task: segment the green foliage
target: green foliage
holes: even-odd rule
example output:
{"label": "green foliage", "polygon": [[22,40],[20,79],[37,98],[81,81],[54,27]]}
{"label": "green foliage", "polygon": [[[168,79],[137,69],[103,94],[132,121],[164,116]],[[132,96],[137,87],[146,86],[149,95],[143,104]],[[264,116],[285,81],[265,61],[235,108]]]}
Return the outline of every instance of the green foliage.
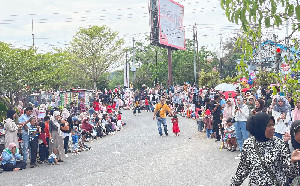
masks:
{"label": "green foliage", "polygon": [[266,71],[258,71],[260,72],[256,74],[257,79],[256,81],[256,85],[258,86],[262,86],[264,85],[269,86],[271,84],[275,84],[280,83],[280,78],[278,74],[272,72]]}
{"label": "green foliage", "polygon": [[91,26],[88,28],[80,28],[79,30],[73,38],[69,50],[73,57],[73,62],[75,66],[77,72],[87,80],[87,85],[89,82],[93,83],[93,88],[96,89],[98,80],[101,75],[109,70],[117,68],[121,64],[119,60],[122,53],[122,46],[125,40],[117,38],[118,34],[117,32],[112,32],[111,29],[106,26],[100,26],[102,27],[95,26]]}
{"label": "green foliage", "polygon": [[8,110],[6,106],[3,102],[0,101],[0,122],[1,122],[5,119],[7,110]]}
{"label": "green foliage", "polygon": [[[108,80],[108,87],[109,89],[113,89],[119,85],[122,87],[122,86],[124,83],[124,72],[123,70],[120,70],[112,72],[109,74],[107,72],[107,77],[108,77],[110,78],[106,80]],[[102,78],[105,79],[105,78],[106,77]],[[102,87],[101,89],[103,89]]]}
{"label": "green foliage", "polygon": [[219,80],[219,72],[215,71],[211,71],[207,72],[203,70],[202,70],[200,74],[199,81],[199,85],[201,86],[205,86],[211,88],[213,88],[220,83]]}

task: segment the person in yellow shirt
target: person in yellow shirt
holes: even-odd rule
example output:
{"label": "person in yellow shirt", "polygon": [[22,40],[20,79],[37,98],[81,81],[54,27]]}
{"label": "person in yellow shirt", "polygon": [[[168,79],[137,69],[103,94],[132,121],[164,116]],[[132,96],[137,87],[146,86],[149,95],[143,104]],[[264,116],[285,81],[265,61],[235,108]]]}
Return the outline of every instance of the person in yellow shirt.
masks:
{"label": "person in yellow shirt", "polygon": [[173,113],[169,106],[165,103],[165,97],[162,97],[160,103],[156,104],[156,107],[154,111],[153,120],[156,118],[157,120],[158,131],[160,136],[162,136],[162,131],[161,124],[163,125],[164,129],[165,135],[168,136],[168,133],[166,119],[166,114],[167,110],[172,116],[173,114]]}

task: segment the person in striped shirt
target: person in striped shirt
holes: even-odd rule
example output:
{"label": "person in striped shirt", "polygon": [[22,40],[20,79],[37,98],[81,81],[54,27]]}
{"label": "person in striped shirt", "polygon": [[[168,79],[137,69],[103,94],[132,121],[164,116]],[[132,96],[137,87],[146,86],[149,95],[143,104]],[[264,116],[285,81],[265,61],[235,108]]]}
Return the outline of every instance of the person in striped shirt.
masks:
{"label": "person in striped shirt", "polygon": [[34,117],[32,117],[30,123],[30,125],[28,130],[29,136],[30,152],[31,156],[30,161],[30,168],[35,168],[33,167],[37,166],[36,160],[37,158],[38,143],[39,133],[41,133],[41,129],[40,126],[37,126],[36,118]]}

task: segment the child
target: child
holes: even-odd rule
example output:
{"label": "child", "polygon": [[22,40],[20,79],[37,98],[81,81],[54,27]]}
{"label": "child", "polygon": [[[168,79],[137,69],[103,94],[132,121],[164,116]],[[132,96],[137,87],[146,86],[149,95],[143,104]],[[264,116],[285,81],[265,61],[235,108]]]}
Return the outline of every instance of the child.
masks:
{"label": "child", "polygon": [[206,129],[207,135],[207,139],[209,139],[211,134],[212,134],[212,123],[213,121],[210,110],[208,108],[205,113],[205,115],[204,122],[203,120]]}
{"label": "child", "polygon": [[36,118],[34,117],[33,116],[30,120],[30,126],[28,132],[29,133],[29,137],[30,141],[29,140],[30,148],[30,155],[31,153],[30,162],[30,168],[34,168],[35,166],[39,166],[36,163],[37,156],[38,146],[39,133],[41,132],[40,127],[41,126],[37,126]]}
{"label": "child", "polygon": [[227,122],[227,124],[225,132],[226,133],[228,138],[227,141],[227,142],[229,146],[228,151],[234,152],[235,151],[236,151],[237,146],[236,137],[235,128],[233,124],[234,120],[233,119],[229,117],[226,122]]}
{"label": "child", "polygon": [[149,102],[147,96],[145,99],[145,109],[148,111],[146,112],[150,112]]}
{"label": "child", "polygon": [[58,165],[59,164],[57,159],[58,151],[56,148],[54,148],[52,154],[49,156],[48,161],[50,165],[54,165],[54,164]]}
{"label": "child", "polygon": [[174,132],[176,136],[179,136],[178,132],[179,133],[180,132],[178,124],[178,120],[177,115],[174,115],[172,119],[171,118],[173,125],[173,134]]}
{"label": "child", "polygon": [[78,143],[79,137],[80,136],[76,135],[75,131],[72,131],[72,138],[73,150],[74,154],[79,154],[78,149]]}
{"label": "child", "polygon": [[41,132],[39,136],[39,159],[38,163],[43,164],[41,163],[46,163],[46,159],[48,155],[47,154],[48,148],[48,144],[46,139],[45,124],[44,122],[40,122],[39,125],[41,128]]}

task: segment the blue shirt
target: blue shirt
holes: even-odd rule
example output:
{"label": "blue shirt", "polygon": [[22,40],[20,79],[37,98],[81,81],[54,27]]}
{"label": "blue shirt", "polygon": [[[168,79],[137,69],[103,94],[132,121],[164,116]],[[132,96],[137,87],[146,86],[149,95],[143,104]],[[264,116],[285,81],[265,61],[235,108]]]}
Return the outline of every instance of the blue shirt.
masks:
{"label": "blue shirt", "polygon": [[17,152],[19,151],[17,149],[16,152],[14,155],[11,153],[10,152],[8,149],[4,149],[2,153],[2,165],[5,165],[6,163],[10,163],[14,165],[16,165],[16,160],[20,160],[21,159],[21,155]]}
{"label": "blue shirt", "polygon": [[[25,114],[23,114],[23,115],[19,117],[18,121],[20,122],[18,123],[23,123],[27,121],[32,117],[30,115],[29,117]],[[23,134],[27,134],[27,130],[26,132],[24,127],[22,127],[22,132]],[[25,124],[29,127],[28,128],[30,127],[30,123]]]}
{"label": "blue shirt", "polygon": [[77,144],[78,142],[78,137],[79,139],[78,135],[74,134],[76,135],[72,135],[72,140],[73,144]]}

